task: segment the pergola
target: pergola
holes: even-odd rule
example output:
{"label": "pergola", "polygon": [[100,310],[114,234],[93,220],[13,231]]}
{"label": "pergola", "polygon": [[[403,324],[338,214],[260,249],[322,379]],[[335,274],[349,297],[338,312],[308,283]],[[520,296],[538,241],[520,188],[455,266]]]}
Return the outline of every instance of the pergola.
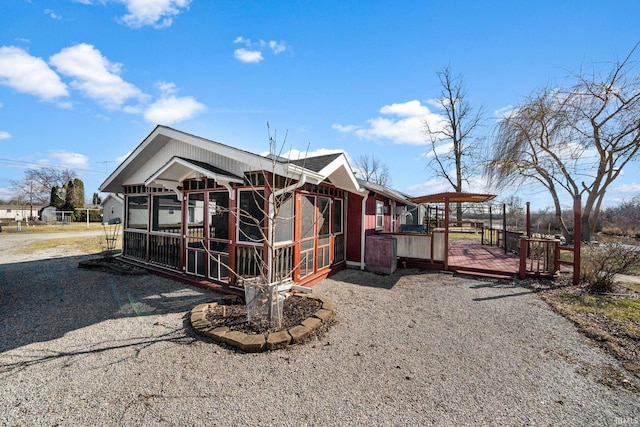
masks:
{"label": "pergola", "polygon": [[410,201],[417,204],[434,203],[443,203],[445,208],[444,247],[445,254],[444,259],[444,269],[448,270],[449,232],[449,227],[450,203],[484,203],[494,199],[497,195],[491,194],[452,192],[443,192],[434,194],[415,197],[410,199]]}

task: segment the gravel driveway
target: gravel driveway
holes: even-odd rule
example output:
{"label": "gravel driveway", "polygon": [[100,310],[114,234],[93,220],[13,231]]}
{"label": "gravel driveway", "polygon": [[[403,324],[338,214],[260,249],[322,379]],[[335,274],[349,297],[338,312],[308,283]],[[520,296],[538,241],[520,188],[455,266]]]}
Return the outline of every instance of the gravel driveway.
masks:
{"label": "gravel driveway", "polygon": [[0,260],[0,425],[319,425],[403,426],[408,425],[640,425],[640,384],[579,333],[569,322],[550,311],[545,304],[525,288],[404,269],[389,278],[348,269],[315,286],[313,291],[333,298],[337,306],[336,322],[322,339],[271,353],[243,354],[192,334],[185,315],[194,305],[218,298],[217,294],[150,275],[126,277],[76,268],[81,255],[20,262],[15,256]]}

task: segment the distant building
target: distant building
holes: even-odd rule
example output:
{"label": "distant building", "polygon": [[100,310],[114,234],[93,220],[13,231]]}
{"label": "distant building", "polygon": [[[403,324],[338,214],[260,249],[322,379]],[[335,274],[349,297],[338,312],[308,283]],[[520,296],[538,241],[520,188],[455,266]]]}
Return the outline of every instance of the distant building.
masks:
{"label": "distant building", "polygon": [[12,221],[20,220],[20,221],[29,219],[31,215],[31,211],[33,211],[33,216],[37,218],[38,211],[44,207],[44,205],[33,205],[33,206],[26,204],[21,205],[13,204],[0,204],[0,219],[7,220],[14,220]]}
{"label": "distant building", "polygon": [[103,222],[113,222],[118,220],[122,221],[123,217],[124,205],[124,199],[120,196],[114,193],[110,193],[103,199],[101,205],[103,209]]}

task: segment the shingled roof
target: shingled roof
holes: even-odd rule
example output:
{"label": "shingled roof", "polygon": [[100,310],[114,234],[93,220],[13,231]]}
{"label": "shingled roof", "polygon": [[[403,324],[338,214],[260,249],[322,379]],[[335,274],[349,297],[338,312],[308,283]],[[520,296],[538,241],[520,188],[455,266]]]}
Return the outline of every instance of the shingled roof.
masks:
{"label": "shingled roof", "polygon": [[341,153],[335,153],[331,154],[311,157],[295,160],[291,160],[290,163],[295,165],[304,167],[315,172],[319,172],[336,159],[343,154]]}

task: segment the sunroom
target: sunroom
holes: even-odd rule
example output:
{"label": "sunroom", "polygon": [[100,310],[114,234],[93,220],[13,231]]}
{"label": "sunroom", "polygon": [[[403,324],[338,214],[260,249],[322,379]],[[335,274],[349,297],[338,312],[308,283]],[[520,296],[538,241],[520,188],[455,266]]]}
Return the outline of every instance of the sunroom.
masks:
{"label": "sunroom", "polygon": [[101,186],[101,191],[121,192],[125,201],[122,258],[193,283],[230,290],[242,288],[245,281],[258,277],[262,280],[278,281],[285,280],[306,286],[345,266],[346,205],[350,194],[362,192],[343,154],[334,154],[295,161],[260,156],[167,128],[159,126]]}

